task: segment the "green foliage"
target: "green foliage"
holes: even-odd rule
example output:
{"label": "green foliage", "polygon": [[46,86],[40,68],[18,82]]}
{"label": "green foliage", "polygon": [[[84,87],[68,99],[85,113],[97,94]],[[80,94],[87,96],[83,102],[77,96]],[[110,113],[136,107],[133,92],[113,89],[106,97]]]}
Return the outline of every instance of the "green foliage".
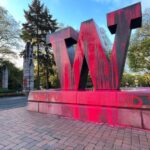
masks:
{"label": "green foliage", "polygon": [[42,5],[40,0],[33,0],[31,5],[29,5],[29,9],[28,11],[24,11],[26,20],[26,23],[23,24],[22,32],[21,37],[25,42],[29,41],[31,42],[32,40],[32,44],[34,48],[34,54],[35,62],[34,60],[35,72],[36,76],[35,77],[35,88],[38,88],[39,86],[39,74],[41,79],[40,83],[43,87],[47,88],[51,87],[51,83],[49,77],[54,75],[53,65],[54,67],[54,59],[51,49],[47,44],[46,46],[46,35],[49,31],[51,33],[58,29],[57,22],[57,20],[52,18],[54,17],[50,14],[48,9],[43,4]]}
{"label": "green foliage", "polygon": [[142,75],[136,75],[124,73],[122,79],[121,83],[121,87],[138,87],[136,86],[141,87],[149,87],[150,85],[150,74],[148,73],[146,73]]}
{"label": "green foliage", "polygon": [[5,89],[0,88],[0,93],[12,93],[17,92],[15,90]]}
{"label": "green foliage", "polygon": [[57,73],[55,73],[49,77],[49,80],[51,84],[52,89],[53,88],[60,88],[60,84]]}
{"label": "green foliage", "polygon": [[0,88],[0,97],[4,97],[8,96],[6,97],[11,96],[23,96],[24,94],[24,93],[19,91],[7,89],[4,89]]}
{"label": "green foliage", "polygon": [[[50,47],[46,47],[45,52],[44,49],[42,53],[40,52],[39,60],[40,66],[39,71],[40,69],[40,75],[41,79],[40,84],[43,88],[58,87],[59,85],[58,77],[57,76],[55,64],[54,60],[54,56],[52,50],[50,50]],[[37,90],[38,86],[38,80],[36,75],[35,79],[35,87]],[[34,70],[35,74],[37,74],[37,62],[35,62],[35,65]],[[36,54],[35,57],[36,59]]]}
{"label": "green foliage", "polygon": [[41,1],[39,0],[33,0],[31,5],[29,5],[29,9],[28,11],[24,11],[26,20],[27,22],[23,24],[22,32],[21,37],[25,42],[30,41],[31,41],[35,38],[36,39],[36,43],[38,43],[42,41],[46,38],[46,34],[49,32],[54,32],[57,28],[58,30],[57,23],[56,19],[53,19],[52,15],[49,12],[48,8],[43,5],[45,4],[41,4]]}
{"label": "green foliage", "polygon": [[142,28],[138,29],[133,36],[133,38],[131,40],[131,44],[130,44],[128,56],[129,60],[129,66],[131,69],[131,70],[136,72],[139,71],[150,72],[150,9],[147,9],[143,15],[143,24]]}
{"label": "green foliage", "polygon": [[[9,79],[8,84],[9,82],[8,87],[10,90],[12,89],[13,90],[21,90],[22,88],[23,79],[22,81],[23,74],[22,70],[18,69],[14,64],[7,60],[2,59],[1,57],[0,60],[0,73],[4,66],[7,66],[9,73],[9,77],[8,77]],[[1,79],[2,78],[2,74],[0,74]]]}
{"label": "green foliage", "polygon": [[23,80],[22,79],[23,75],[23,71],[18,69],[18,68],[15,67],[10,69],[9,80],[9,86],[8,84],[9,89],[22,90],[22,86]]}
{"label": "green foliage", "polygon": [[133,71],[148,71],[149,73],[150,69],[150,38],[147,38],[145,39],[138,43],[138,42],[132,45],[131,46],[129,52],[128,59],[129,57],[129,65]]}
{"label": "green foliage", "polygon": [[[14,20],[14,19],[9,13],[9,12],[2,7],[0,5],[0,87],[2,83],[2,69],[5,67],[7,67],[9,72],[9,90],[5,91],[3,89],[3,92],[11,92],[10,89],[17,90],[22,88],[22,71],[15,67],[16,66],[7,59],[9,58],[16,57],[16,53],[11,50],[12,49],[14,48],[18,48],[20,45],[19,41],[20,37],[20,32],[18,23]],[[0,91],[2,91],[1,89]]]}

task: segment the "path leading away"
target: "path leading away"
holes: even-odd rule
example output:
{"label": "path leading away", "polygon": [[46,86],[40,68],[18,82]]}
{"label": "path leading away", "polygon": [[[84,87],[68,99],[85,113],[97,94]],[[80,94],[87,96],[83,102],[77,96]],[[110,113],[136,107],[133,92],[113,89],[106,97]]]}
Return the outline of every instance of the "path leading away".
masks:
{"label": "path leading away", "polygon": [[2,98],[0,96],[0,110],[5,109],[15,108],[19,107],[23,107],[27,105],[27,97],[23,96],[20,96],[16,97],[8,97],[4,98],[6,97]]}
{"label": "path leading away", "polygon": [[86,123],[84,122],[71,120],[71,119],[60,117],[53,115],[49,115],[32,112],[27,111],[25,107],[20,107],[22,108],[18,108],[6,110],[0,110],[0,150],[74,150],[118,150],[150,150],[150,133],[149,131],[132,128],[113,127],[105,124]]}

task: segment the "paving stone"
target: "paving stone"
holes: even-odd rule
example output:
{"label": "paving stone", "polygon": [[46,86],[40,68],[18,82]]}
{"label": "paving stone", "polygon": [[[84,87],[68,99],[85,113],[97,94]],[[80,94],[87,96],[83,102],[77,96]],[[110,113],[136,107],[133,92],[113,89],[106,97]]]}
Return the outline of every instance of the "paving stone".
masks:
{"label": "paving stone", "polygon": [[55,116],[57,115],[49,115],[32,112],[27,111],[26,108],[14,108],[16,109],[4,110],[0,111],[0,150],[60,150],[129,150],[127,149],[134,150],[150,150],[150,132],[147,130],[143,130],[132,128],[128,128],[108,126],[107,124],[100,124],[88,123],[79,121],[75,121],[71,119]]}

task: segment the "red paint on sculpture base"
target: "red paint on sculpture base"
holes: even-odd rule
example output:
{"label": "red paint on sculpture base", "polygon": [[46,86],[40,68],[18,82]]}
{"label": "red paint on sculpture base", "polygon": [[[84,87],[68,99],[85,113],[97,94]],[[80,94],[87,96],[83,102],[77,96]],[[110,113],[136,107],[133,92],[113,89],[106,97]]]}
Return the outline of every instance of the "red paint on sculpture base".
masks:
{"label": "red paint on sculpture base", "polygon": [[149,113],[147,113],[150,108],[150,88],[136,88],[138,89],[120,90],[121,91],[115,90],[111,90],[89,91],[72,91],[52,90],[34,91],[30,92],[28,100],[29,100],[28,105],[28,110],[33,111],[44,113],[48,113],[72,118],[77,120],[94,122],[103,123],[107,123],[113,125],[121,125],[137,127],[146,129],[150,129],[150,124],[147,124],[150,119]]}

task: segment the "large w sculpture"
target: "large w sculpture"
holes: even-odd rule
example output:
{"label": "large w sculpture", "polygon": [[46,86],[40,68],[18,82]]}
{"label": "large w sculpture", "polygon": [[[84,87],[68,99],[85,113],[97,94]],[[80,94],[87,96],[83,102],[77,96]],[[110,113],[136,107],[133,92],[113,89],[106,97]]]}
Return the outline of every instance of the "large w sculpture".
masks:
{"label": "large w sculpture", "polygon": [[[115,39],[111,55],[110,60],[108,60],[99,35],[99,29],[93,20],[89,20],[82,23],[81,26],[79,35],[74,29],[70,28],[65,29],[50,35],[49,40],[53,47],[54,51],[55,58],[59,76],[62,89],[72,89],[76,90],[85,88],[87,79],[88,69],[93,83],[94,89],[98,90],[99,89],[119,89],[121,76],[123,71],[126,55],[127,50],[128,48],[131,31],[133,29],[141,26],[141,7],[139,3],[129,7],[107,14],[107,22],[109,30],[113,35],[115,32]],[[71,46],[77,43],[77,47],[75,53],[75,59],[68,56],[68,51]]]}
{"label": "large w sculpture", "polygon": [[[135,90],[137,91],[129,90],[125,90],[123,91],[119,90],[122,76],[131,33],[131,30],[141,26],[142,19],[141,10],[141,4],[138,3],[133,5],[107,14],[107,24],[110,31],[115,37],[110,60],[105,53],[105,49],[101,40],[99,29],[93,20],[89,20],[82,23],[79,33],[70,27],[64,29],[47,36],[48,43],[52,45],[57,68],[58,70],[58,75],[60,80],[61,90],[35,91],[30,92],[28,109],[36,111],[66,116],[85,121],[104,122],[112,124],[130,125],[143,128],[150,128],[150,125],[144,124],[143,120],[147,121],[147,112],[144,110],[149,108],[150,100],[150,89]],[[90,75],[94,87],[94,91],[87,91],[85,90],[88,74]],[[124,117],[128,115],[128,118]]]}

